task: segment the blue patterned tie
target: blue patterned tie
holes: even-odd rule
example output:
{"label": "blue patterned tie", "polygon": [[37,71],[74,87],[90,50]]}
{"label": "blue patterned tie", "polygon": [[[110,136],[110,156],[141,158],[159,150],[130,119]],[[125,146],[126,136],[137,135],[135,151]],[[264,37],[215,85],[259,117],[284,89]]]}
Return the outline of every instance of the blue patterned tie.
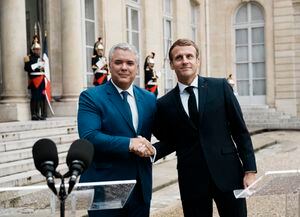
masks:
{"label": "blue patterned tie", "polygon": [[131,122],[132,124],[132,114],[130,106],[127,100],[127,97],[129,93],[126,91],[122,91],[121,93],[123,97],[123,101],[126,109],[126,111],[128,115],[129,119]]}

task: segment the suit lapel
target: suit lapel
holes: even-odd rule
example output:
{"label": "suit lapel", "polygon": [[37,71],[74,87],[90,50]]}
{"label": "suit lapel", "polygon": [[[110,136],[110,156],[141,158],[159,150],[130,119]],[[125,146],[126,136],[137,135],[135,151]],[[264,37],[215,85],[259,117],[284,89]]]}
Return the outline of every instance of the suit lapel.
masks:
{"label": "suit lapel", "polygon": [[124,119],[129,127],[135,132],[132,121],[129,118],[127,112],[126,114],[126,110],[124,107],[124,103],[120,95],[117,90],[110,81],[106,83],[107,87],[107,94],[110,96],[108,97],[111,102],[121,114]]}
{"label": "suit lapel", "polygon": [[204,111],[204,107],[206,102],[208,87],[206,82],[204,78],[199,76],[198,81],[198,97],[199,95],[198,105],[200,116],[199,114],[200,118],[200,126],[201,124],[201,123]]}
{"label": "suit lapel", "polygon": [[178,84],[177,85],[174,89],[174,93],[173,96],[178,112],[180,116],[183,120],[184,121],[188,123],[192,128],[196,129],[196,128],[185,111],[181,101],[180,94],[180,92]]}
{"label": "suit lapel", "polygon": [[[200,125],[203,118],[204,109],[206,102],[208,87],[206,82],[204,78],[200,76],[198,76],[198,103],[199,117],[199,121]],[[196,128],[185,111],[184,109],[181,101],[179,88],[177,83],[177,85],[174,89],[174,93],[173,96],[178,112],[183,120],[189,123],[189,125],[196,129]]]}

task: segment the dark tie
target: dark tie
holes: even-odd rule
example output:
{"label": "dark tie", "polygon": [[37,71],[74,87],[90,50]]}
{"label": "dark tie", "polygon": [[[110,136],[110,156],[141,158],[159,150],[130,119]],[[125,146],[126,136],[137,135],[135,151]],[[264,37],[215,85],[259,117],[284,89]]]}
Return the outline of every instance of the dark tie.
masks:
{"label": "dark tie", "polygon": [[127,97],[129,93],[126,91],[122,91],[121,93],[123,97],[123,101],[126,109],[126,111],[128,115],[128,117],[132,124],[132,114],[129,103],[128,104]]}
{"label": "dark tie", "polygon": [[199,116],[197,108],[196,98],[193,90],[193,86],[190,86],[184,89],[189,93],[188,106],[189,116],[191,120],[194,124],[197,128],[198,127],[199,121]]}

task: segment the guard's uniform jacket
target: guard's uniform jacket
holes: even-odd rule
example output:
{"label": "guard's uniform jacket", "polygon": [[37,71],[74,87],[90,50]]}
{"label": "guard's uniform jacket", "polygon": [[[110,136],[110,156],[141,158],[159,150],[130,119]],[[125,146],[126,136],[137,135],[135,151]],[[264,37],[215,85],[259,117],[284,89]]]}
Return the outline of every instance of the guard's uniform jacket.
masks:
{"label": "guard's uniform jacket", "polygon": [[153,70],[147,67],[145,71],[145,89],[155,94],[156,97],[158,94],[158,90],[157,77],[155,75]]}
{"label": "guard's uniform jacket", "polygon": [[96,86],[103,84],[107,82],[108,71],[108,67],[107,62],[105,57],[97,55],[93,55],[95,56],[92,56],[92,67],[94,74],[94,79],[93,84]]}

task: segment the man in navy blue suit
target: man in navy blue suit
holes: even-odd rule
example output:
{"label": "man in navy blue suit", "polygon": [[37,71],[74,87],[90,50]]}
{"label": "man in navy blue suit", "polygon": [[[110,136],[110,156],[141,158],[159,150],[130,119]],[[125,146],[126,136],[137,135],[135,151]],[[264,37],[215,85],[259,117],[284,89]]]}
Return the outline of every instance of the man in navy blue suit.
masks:
{"label": "man in navy blue suit", "polygon": [[255,180],[256,166],[252,143],[238,102],[226,79],[200,77],[197,72],[200,65],[199,49],[193,41],[186,39],[178,39],[171,47],[169,51],[170,64],[178,79],[178,85],[172,90],[157,101],[157,109],[155,121],[154,134],[160,142],[154,145],[156,149],[158,159],[176,150],[179,187],[185,217],[212,217],[212,200],[216,202],[220,217],[247,217],[246,203],[244,199],[234,199],[233,190],[249,186]]}
{"label": "man in navy blue suit", "polygon": [[91,88],[82,92],[79,99],[78,120],[78,129],[80,138],[88,139],[94,146],[95,150],[94,158],[92,164],[81,176],[80,182],[86,182],[107,181],[136,179],[137,183],[127,203],[123,209],[109,210],[105,214],[98,211],[89,213],[90,216],[146,217],[149,216],[150,203],[152,188],[152,163],[149,156],[153,154],[150,142],[151,137],[151,133],[156,107],[156,99],[153,94],[132,84],[138,71],[138,55],[135,47],[126,43],[121,43],[112,47],[109,54],[109,64],[111,75],[111,79],[106,84]]}

